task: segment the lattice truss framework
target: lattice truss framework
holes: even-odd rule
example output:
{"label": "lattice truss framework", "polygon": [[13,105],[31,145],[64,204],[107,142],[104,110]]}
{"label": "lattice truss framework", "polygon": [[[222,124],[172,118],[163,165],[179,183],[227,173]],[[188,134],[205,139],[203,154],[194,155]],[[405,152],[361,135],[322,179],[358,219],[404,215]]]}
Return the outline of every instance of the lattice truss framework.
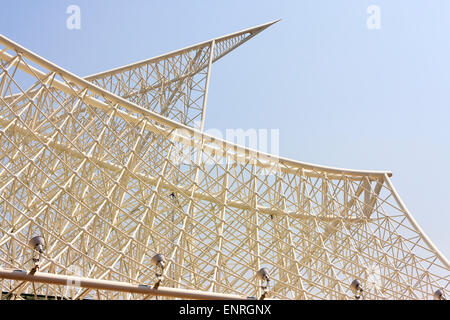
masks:
{"label": "lattice truss framework", "polygon": [[[167,256],[168,264],[164,270],[164,286],[252,296],[261,296],[260,283],[255,280],[255,272],[265,266],[271,271],[270,296],[281,299],[345,299],[354,298],[349,286],[353,279],[362,279],[366,299],[429,299],[437,288],[449,291],[449,263],[421,230],[400,199],[386,172],[358,171],[317,166],[263,154],[210,137],[192,128],[195,120],[204,117],[209,69],[213,62],[256,33],[246,31],[234,37],[224,37],[166,55],[90,77],[81,79],[0,36],[0,266],[29,270],[32,266],[32,250],[27,243],[34,235],[42,235],[47,243],[40,271],[59,274],[73,274],[74,270],[85,277],[151,285],[157,281],[150,259],[158,252]],[[20,292],[69,298],[118,299],[139,299],[150,297],[130,293],[71,288],[52,284],[23,283]],[[1,283],[3,293],[17,287],[17,281],[2,279]]]}
{"label": "lattice truss framework", "polygon": [[218,60],[275,22],[273,22],[208,41],[137,63],[86,77],[92,83],[141,106],[183,124],[199,129],[203,129],[209,76],[212,63]]}

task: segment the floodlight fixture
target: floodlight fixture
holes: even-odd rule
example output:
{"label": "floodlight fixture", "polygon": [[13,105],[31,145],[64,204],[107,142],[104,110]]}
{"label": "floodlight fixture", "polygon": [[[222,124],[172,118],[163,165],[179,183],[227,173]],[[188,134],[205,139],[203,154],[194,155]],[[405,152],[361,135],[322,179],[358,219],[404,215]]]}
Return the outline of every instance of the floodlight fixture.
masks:
{"label": "floodlight fixture", "polygon": [[260,300],[264,300],[268,292],[268,288],[270,280],[270,273],[268,269],[266,268],[261,268],[261,269],[257,271],[256,276],[262,283],[261,286],[263,293],[260,298]]}
{"label": "floodlight fixture", "polygon": [[356,280],[353,280],[350,286],[352,290],[355,295],[355,299],[359,300],[361,298],[363,290],[361,283],[358,279],[354,279]]}
{"label": "floodlight fixture", "polygon": [[155,274],[158,280],[157,281],[154,286],[154,289],[157,289],[163,279],[164,269],[166,265],[166,261],[164,255],[158,253],[152,257],[151,262],[157,269],[156,274]]}
{"label": "floodlight fixture", "polygon": [[435,301],[436,300],[446,300],[446,299],[442,290],[439,289],[435,291],[433,295]]}
{"label": "floodlight fixture", "polygon": [[35,274],[35,273],[39,268],[40,263],[41,259],[41,255],[43,254],[45,245],[45,241],[43,237],[41,236],[36,236],[32,238],[28,241],[29,246],[33,249],[33,255],[32,259],[34,263],[34,265],[30,272],[31,274]]}

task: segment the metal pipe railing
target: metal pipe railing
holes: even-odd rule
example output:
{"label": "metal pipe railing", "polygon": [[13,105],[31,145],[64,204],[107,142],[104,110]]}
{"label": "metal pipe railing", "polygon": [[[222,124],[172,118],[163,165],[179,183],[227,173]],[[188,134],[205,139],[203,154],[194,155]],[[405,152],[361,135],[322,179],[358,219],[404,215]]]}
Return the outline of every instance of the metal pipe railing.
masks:
{"label": "metal pipe railing", "polygon": [[161,286],[156,289],[149,285],[137,284],[116,281],[95,279],[68,275],[62,275],[40,272],[36,272],[32,274],[23,270],[0,268],[0,278],[14,280],[52,284],[66,286],[74,286],[99,290],[105,290],[132,293],[147,295],[160,296],[185,299],[212,300],[242,300],[249,299],[248,297],[231,294],[226,294],[206,291],[185,289],[162,287]]}

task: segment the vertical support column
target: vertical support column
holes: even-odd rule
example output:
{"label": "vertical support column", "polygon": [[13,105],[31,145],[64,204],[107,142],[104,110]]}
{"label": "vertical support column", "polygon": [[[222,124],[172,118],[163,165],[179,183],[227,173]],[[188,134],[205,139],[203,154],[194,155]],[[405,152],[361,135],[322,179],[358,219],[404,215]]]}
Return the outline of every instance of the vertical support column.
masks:
{"label": "vertical support column", "polygon": [[262,291],[256,278],[256,272],[261,268],[260,263],[260,259],[259,236],[258,231],[259,217],[257,205],[257,187],[256,170],[256,166],[254,162],[252,165],[252,179],[251,202],[251,207],[250,214],[248,218],[248,227],[250,231],[250,234],[253,239],[250,243],[252,244],[253,250],[253,255],[254,259],[251,264],[254,268],[254,276],[256,296],[258,297],[262,295]]}
{"label": "vertical support column", "polygon": [[[286,228],[290,254],[292,255],[292,257],[294,264],[295,272],[298,278],[301,293],[294,298],[298,299],[300,298],[306,300],[307,298],[306,291],[304,290],[304,286],[302,278],[300,271],[301,269],[299,266],[299,261],[297,258],[292,238],[292,231],[290,225],[289,217],[288,215],[284,215],[285,224]],[[283,210],[286,211],[286,206],[285,199],[283,199]]]}
{"label": "vertical support column", "polygon": [[321,190],[322,196],[322,215],[324,215],[326,216],[328,212],[328,178],[326,173],[324,173],[322,177],[322,186]]}
{"label": "vertical support column", "polygon": [[215,259],[215,263],[213,271],[212,279],[213,279],[210,286],[209,291],[216,291],[219,283],[219,265],[221,261],[222,251],[222,247],[224,238],[223,234],[224,230],[225,219],[226,209],[228,194],[228,186],[229,176],[230,162],[226,160],[226,165],[223,184],[223,194],[222,201],[223,203],[220,214],[220,220],[218,228],[218,238],[219,236],[218,245],[218,250]]}
{"label": "vertical support column", "polygon": [[368,205],[367,210],[365,213],[366,218],[370,218],[375,209],[375,206],[377,198],[378,198],[382,188],[384,181],[382,178],[380,178],[378,179],[372,195],[370,199],[370,201]]}
{"label": "vertical support column", "polygon": [[203,131],[204,129],[205,118],[206,114],[206,110],[208,94],[210,78],[210,76],[214,54],[215,40],[211,40],[210,51],[210,55],[208,65],[208,73],[207,71],[205,90],[203,102],[202,111],[202,115],[200,127],[200,131]]}
{"label": "vertical support column", "polygon": [[367,217],[369,214],[369,210],[371,198],[371,183],[367,177],[364,177],[363,187],[364,189],[364,201],[363,212],[363,216]]}

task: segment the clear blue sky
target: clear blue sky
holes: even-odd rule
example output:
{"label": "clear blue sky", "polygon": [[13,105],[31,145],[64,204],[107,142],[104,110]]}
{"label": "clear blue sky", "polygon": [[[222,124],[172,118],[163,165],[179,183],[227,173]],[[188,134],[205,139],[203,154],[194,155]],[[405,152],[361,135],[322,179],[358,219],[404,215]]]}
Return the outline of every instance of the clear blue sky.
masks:
{"label": "clear blue sky", "polygon": [[[327,165],[359,169],[391,170],[394,174],[392,179],[402,198],[420,225],[445,255],[450,256],[450,1],[376,0],[215,1],[64,1],[4,1],[0,8],[0,32],[20,44],[70,71],[83,76],[143,59],[279,18],[284,19],[213,65],[205,128],[257,128],[280,128],[280,155],[298,160]],[[81,30],[67,30],[66,25],[66,7],[75,3],[81,7]],[[368,30],[366,26],[367,8],[372,3],[381,8],[381,30]]]}

